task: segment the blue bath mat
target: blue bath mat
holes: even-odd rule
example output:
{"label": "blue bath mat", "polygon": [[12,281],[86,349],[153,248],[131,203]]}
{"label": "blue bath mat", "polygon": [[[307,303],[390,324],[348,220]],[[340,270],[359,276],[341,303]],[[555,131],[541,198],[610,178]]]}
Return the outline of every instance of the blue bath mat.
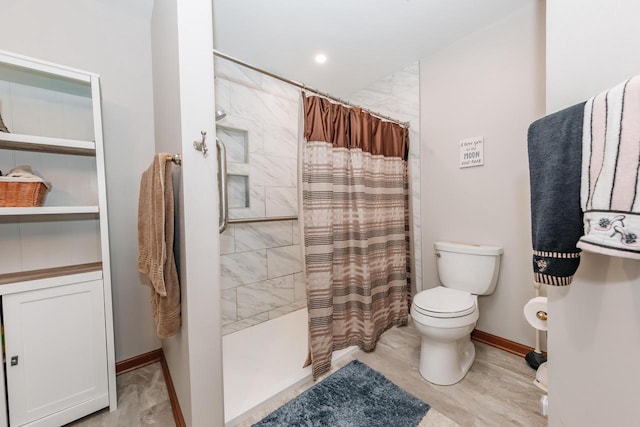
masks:
{"label": "blue bath mat", "polygon": [[431,407],[395,385],[378,372],[358,361],[354,360],[328,377],[285,404],[259,422],[253,427],[318,426],[345,427],[416,427]]}

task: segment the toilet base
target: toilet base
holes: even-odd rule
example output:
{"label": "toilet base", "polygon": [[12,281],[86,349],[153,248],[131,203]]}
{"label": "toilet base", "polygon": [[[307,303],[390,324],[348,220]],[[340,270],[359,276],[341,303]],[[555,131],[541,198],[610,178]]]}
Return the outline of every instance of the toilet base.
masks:
{"label": "toilet base", "polygon": [[475,358],[475,348],[470,338],[470,335],[467,335],[456,341],[448,342],[444,342],[426,339],[422,336],[419,370],[420,374],[428,381],[437,385],[452,385],[462,380],[470,368]]}

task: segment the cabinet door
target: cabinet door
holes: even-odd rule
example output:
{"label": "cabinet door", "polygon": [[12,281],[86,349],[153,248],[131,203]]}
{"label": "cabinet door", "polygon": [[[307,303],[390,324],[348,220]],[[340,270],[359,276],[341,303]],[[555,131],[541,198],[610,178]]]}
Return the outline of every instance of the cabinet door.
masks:
{"label": "cabinet door", "polygon": [[6,295],[2,299],[5,331],[7,390],[10,423],[12,427],[24,425],[61,425],[109,405],[108,396],[104,311],[102,281],[98,280]]}

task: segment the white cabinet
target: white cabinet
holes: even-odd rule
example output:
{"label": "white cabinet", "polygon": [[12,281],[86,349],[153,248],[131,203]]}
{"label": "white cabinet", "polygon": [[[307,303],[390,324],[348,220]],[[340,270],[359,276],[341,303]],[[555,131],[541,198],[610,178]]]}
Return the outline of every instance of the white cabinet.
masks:
{"label": "white cabinet", "polygon": [[116,408],[115,373],[107,211],[99,76],[94,74],[6,52],[0,50],[0,114],[10,133],[0,132],[0,170],[5,173],[15,166],[26,164],[52,185],[42,207],[0,207],[0,294],[6,347],[4,362],[5,381],[0,381],[0,427],[8,420],[10,426],[58,426],[105,407]]}
{"label": "white cabinet", "polygon": [[102,280],[86,282],[46,288],[6,295],[2,299],[5,331],[6,361],[6,378],[10,426],[61,425],[109,405],[108,398]]}

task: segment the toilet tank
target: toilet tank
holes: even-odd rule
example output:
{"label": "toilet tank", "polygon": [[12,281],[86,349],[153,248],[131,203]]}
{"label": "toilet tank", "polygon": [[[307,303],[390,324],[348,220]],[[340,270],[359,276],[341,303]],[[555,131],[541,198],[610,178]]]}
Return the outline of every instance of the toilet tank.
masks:
{"label": "toilet tank", "polygon": [[503,252],[501,247],[448,242],[435,242],[436,263],[439,278],[442,285],[446,287],[466,291],[476,295],[488,295],[494,292],[498,277],[500,262],[500,257]]}

